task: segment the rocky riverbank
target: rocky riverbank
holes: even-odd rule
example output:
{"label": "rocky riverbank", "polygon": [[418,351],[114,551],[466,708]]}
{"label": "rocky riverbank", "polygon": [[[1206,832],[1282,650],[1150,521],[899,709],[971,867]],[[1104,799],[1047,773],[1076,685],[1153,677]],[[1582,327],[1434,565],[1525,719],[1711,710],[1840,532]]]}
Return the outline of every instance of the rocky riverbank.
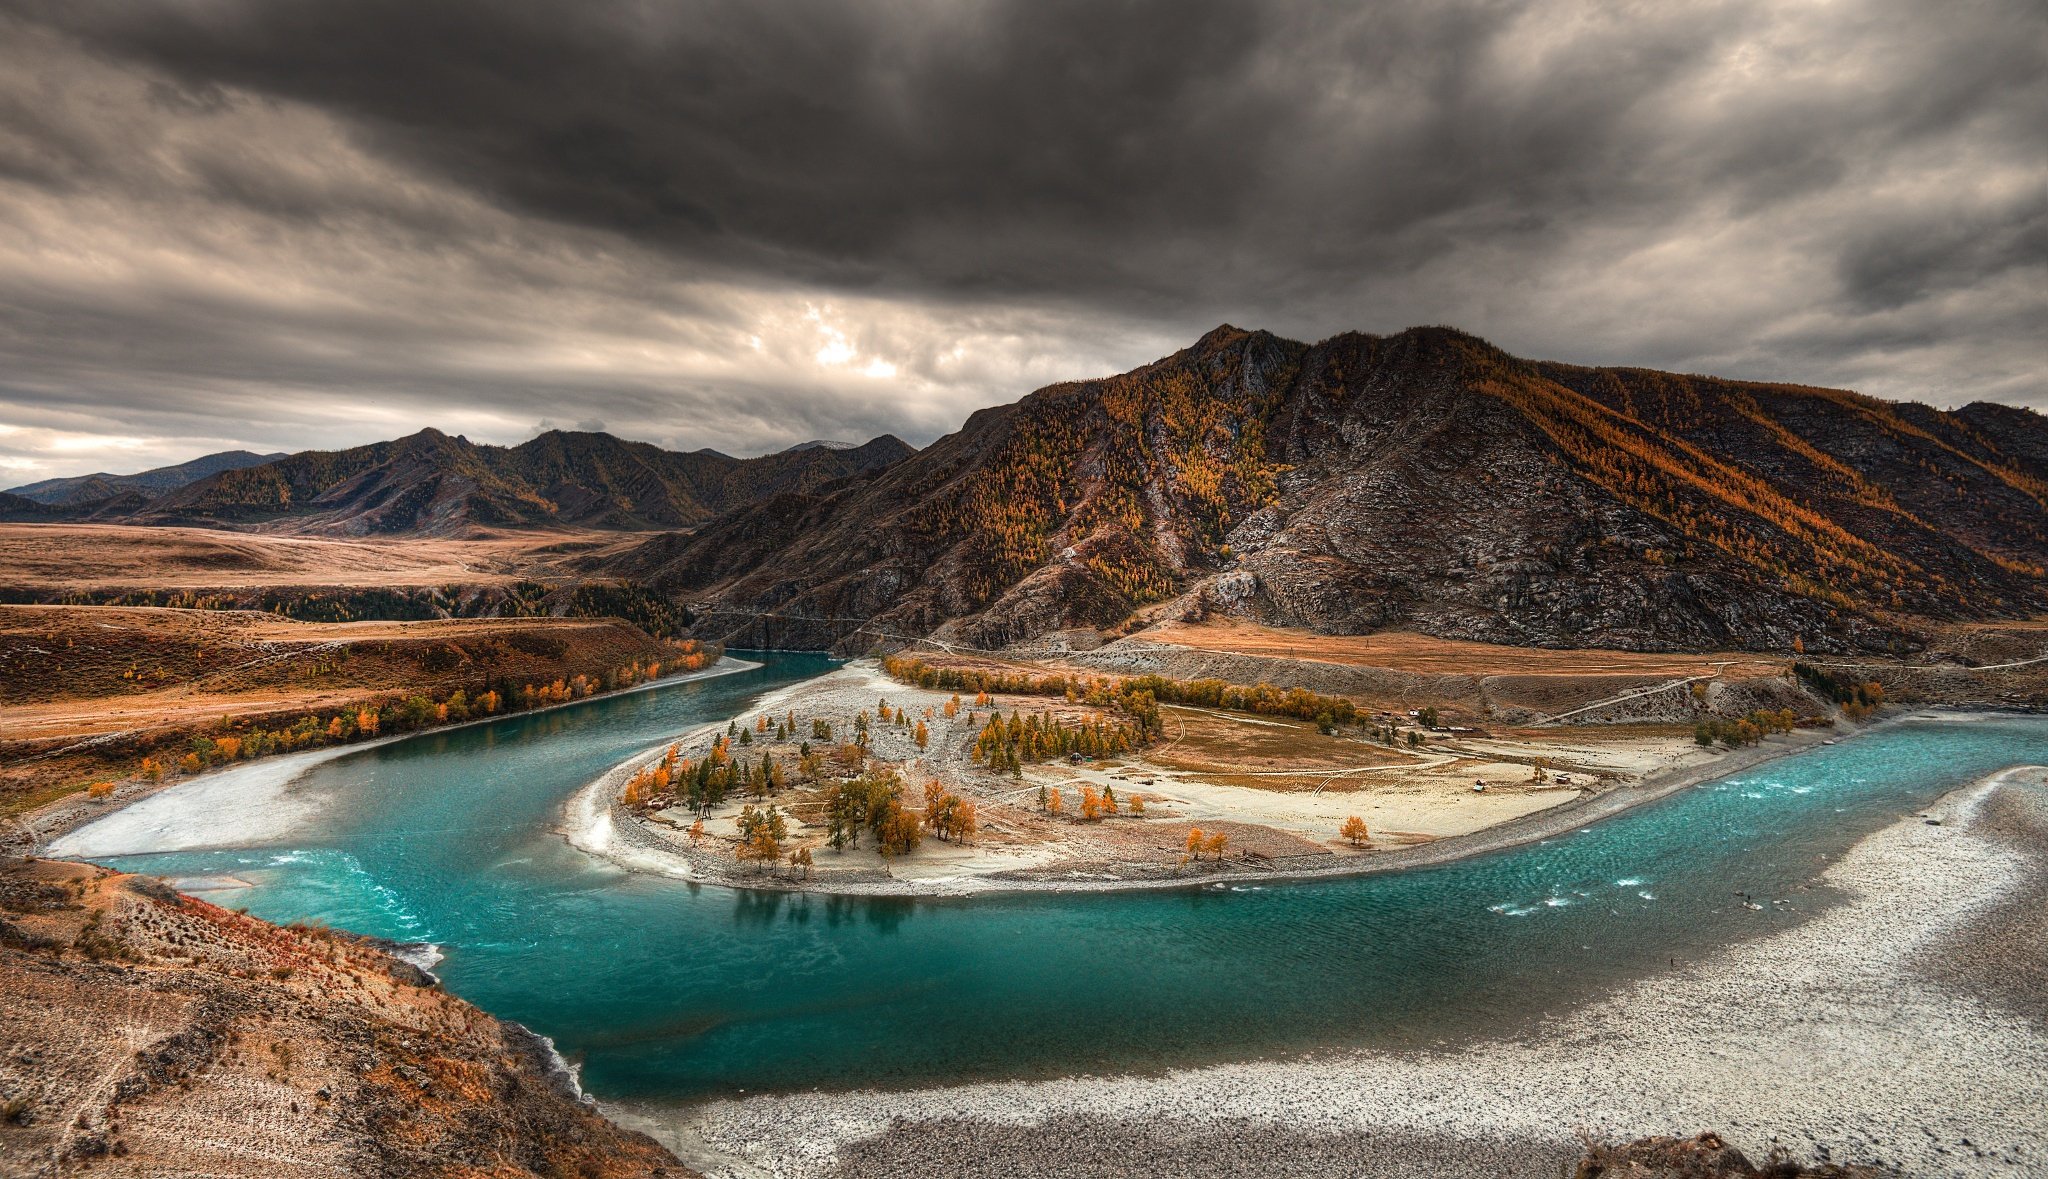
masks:
{"label": "rocky riverbank", "polygon": [[2048,1169],[2048,1109],[2039,1101],[2040,1077],[2048,1074],[2048,976],[2037,935],[2040,890],[2048,879],[2048,772],[2037,767],[1998,774],[1865,839],[1824,874],[1848,899],[1804,924],[1639,982],[1518,1038],[1435,1052],[1343,1052],[1300,1061],[1247,1063],[1146,1077],[1085,1077],[916,1091],[786,1095],[714,1102],[694,1109],[621,1111],[713,1175],[861,1176],[915,1169],[942,1175],[1411,1175],[1423,1168],[1438,1176],[1557,1175],[1580,1153],[1581,1133],[1605,1142],[1718,1127],[1728,1141],[1759,1158],[1778,1145],[1797,1159],[1895,1168],[1915,1176],[2024,1176]]}

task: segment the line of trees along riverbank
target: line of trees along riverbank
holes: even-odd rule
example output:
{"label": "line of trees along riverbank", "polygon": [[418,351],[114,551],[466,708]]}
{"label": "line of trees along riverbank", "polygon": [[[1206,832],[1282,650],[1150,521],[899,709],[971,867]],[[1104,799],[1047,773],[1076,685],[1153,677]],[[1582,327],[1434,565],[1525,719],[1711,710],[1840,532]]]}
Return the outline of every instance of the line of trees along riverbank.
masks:
{"label": "line of trees along riverbank", "polygon": [[[628,688],[666,676],[708,669],[724,655],[721,647],[696,640],[669,640],[672,654],[665,659],[631,663],[597,675],[580,674],[537,683],[492,679],[436,697],[421,693],[380,693],[339,708],[310,711],[289,724],[271,726],[231,717],[220,722],[213,733],[197,735],[142,756],[128,776],[154,782],[169,776],[194,774],[239,761],[365,740],[543,708]],[[93,782],[86,789],[96,798],[113,792],[115,777]]]}

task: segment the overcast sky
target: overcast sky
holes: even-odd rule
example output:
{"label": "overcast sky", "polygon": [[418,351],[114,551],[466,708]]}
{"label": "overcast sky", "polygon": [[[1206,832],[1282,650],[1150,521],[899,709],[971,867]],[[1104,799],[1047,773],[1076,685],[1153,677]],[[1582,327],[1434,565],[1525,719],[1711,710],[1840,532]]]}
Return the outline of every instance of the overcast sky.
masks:
{"label": "overcast sky", "polygon": [[924,445],[974,410],[1060,379],[1117,372],[1172,351],[1222,321],[1303,338],[1449,322],[1524,355],[1840,385],[1948,406],[1979,398],[2048,406],[2048,12],[2038,0],[1303,3],[1230,1],[580,0],[0,0],[0,486],[99,469],[129,471],[229,447],[280,450],[350,445],[433,427],[509,444],[554,424],[746,455],[817,437],[858,440],[887,430]]}

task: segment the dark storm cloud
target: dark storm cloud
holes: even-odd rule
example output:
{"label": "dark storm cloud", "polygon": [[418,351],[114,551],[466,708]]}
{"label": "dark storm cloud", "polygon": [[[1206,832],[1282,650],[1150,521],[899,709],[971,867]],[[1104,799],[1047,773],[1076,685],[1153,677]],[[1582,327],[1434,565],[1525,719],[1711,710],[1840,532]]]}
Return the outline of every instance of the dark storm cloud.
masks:
{"label": "dark storm cloud", "polygon": [[[163,257],[161,268],[109,285],[78,264],[49,285],[20,257],[8,304],[19,404],[81,407],[100,397],[205,417],[200,397],[329,390],[427,420],[434,404],[504,423],[593,416],[650,437],[686,419],[728,450],[886,426],[927,441],[970,405],[1143,359],[1224,319],[1302,335],[1452,321],[1525,353],[1856,385],[1897,397],[2044,399],[2038,329],[2048,300],[2048,24],[2036,3],[1659,4],[1424,2],[1361,5],[1219,0],[832,3],[191,0],[183,3],[1,2],[40,64],[42,83],[0,91],[0,180],[76,207],[52,217]],[[155,406],[118,391],[126,374],[167,391]],[[589,405],[549,407],[567,388]]]}

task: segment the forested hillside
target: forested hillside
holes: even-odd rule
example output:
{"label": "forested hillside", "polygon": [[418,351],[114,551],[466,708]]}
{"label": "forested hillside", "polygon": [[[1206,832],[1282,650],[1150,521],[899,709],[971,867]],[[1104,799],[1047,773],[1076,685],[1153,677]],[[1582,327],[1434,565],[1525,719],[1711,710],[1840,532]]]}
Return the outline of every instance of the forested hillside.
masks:
{"label": "forested hillside", "polygon": [[656,537],[606,570],[651,580],[704,606],[701,633],[740,642],[864,648],[876,632],[948,635],[989,647],[1069,626],[1116,627],[1147,607],[1186,616],[1221,611],[1344,634],[1394,626],[1493,642],[1656,649],[1732,647],[1890,650],[1913,645],[1911,620],[2016,616],[2043,610],[2048,528],[2043,419],[2012,407],[1974,406],[1952,413],[1831,390],[1524,361],[1453,329],[1423,327],[1387,337],[1348,333],[1312,346],[1224,326],[1178,354],[1117,378],[1047,387],[1014,405],[990,409],[908,461],[833,489],[777,494],[684,536]]}

